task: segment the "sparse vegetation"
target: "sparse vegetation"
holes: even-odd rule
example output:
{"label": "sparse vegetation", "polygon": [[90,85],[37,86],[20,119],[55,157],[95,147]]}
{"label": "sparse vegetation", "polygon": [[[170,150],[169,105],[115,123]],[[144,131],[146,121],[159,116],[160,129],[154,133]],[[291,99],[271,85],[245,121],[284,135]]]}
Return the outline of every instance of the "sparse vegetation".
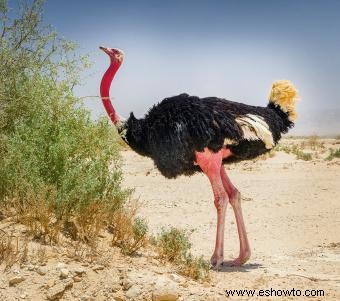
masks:
{"label": "sparse vegetation", "polygon": [[6,269],[12,266],[16,263],[22,263],[26,262],[27,258],[28,249],[27,247],[28,243],[26,238],[19,239],[18,237],[14,237],[10,235],[4,230],[0,229],[0,264],[4,264],[5,268]]}
{"label": "sparse vegetation", "polygon": [[179,273],[185,276],[191,277],[192,278],[196,280],[209,280],[210,276],[209,274],[210,268],[210,263],[202,257],[196,257],[192,256],[189,252],[189,254],[185,259],[183,263],[179,265]]}
{"label": "sparse vegetation", "polygon": [[296,148],[293,152],[296,156],[296,158],[301,160],[308,161],[312,160],[312,158],[313,158],[311,153],[306,153],[301,150],[298,148]]}
{"label": "sparse vegetation", "polygon": [[190,277],[196,280],[202,279],[209,280],[209,275],[210,263],[202,258],[203,257],[198,258],[194,257],[190,252],[191,244],[189,240],[189,235],[184,231],[173,227],[168,230],[163,228],[161,232],[158,237],[153,239],[154,244],[155,244],[161,259],[162,260],[171,262],[176,264],[178,268],[178,272],[183,275]]}
{"label": "sparse vegetation", "polygon": [[330,153],[326,159],[326,160],[330,161],[334,159],[335,158],[340,158],[340,148],[338,149],[330,149]]}
{"label": "sparse vegetation", "polygon": [[189,239],[189,235],[184,231],[173,227],[168,230],[163,228],[157,239],[156,243],[158,248],[161,259],[166,260],[170,262],[180,262],[187,257],[191,246]]}
{"label": "sparse vegetation", "polygon": [[307,153],[303,151],[304,145],[295,144],[289,145],[284,145],[280,144],[274,148],[278,151],[282,151],[288,154],[293,154],[297,157],[295,158],[306,161],[309,161],[313,159],[313,157],[312,153]]}
{"label": "sparse vegetation", "polygon": [[303,140],[300,145],[303,149],[307,147],[308,148],[315,151],[321,148],[322,149],[324,148],[324,144],[317,135],[313,135]]}
{"label": "sparse vegetation", "polygon": [[147,239],[148,227],[146,222],[144,219],[137,217],[136,219],[136,205],[128,207],[119,209],[113,214],[111,222],[109,227],[111,233],[113,234],[112,245],[120,248],[123,254],[132,255],[147,244]]}

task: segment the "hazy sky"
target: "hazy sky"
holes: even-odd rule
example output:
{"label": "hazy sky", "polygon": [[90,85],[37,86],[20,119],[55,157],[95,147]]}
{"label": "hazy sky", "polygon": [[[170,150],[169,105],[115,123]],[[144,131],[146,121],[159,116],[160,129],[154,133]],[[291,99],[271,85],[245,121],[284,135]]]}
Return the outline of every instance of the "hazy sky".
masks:
{"label": "hazy sky", "polygon": [[[340,0],[310,0],[194,1],[187,0],[155,1],[117,1],[111,0],[79,1],[49,0],[45,6],[45,21],[53,25],[60,34],[66,38],[78,42],[83,53],[89,53],[93,65],[88,75],[83,77],[83,86],[76,91],[78,95],[98,95],[101,77],[109,63],[108,57],[98,49],[99,45],[121,48],[125,53],[125,60],[114,81],[111,91],[116,109],[125,116],[134,111],[137,116],[142,116],[150,106],[167,97],[184,92],[199,96],[216,96],[256,105],[266,105],[268,94],[272,81],[279,79],[291,79],[299,90],[301,97],[298,107],[299,117],[293,134],[340,134],[340,12]],[[96,117],[104,112],[100,99],[90,99],[86,101]]]}

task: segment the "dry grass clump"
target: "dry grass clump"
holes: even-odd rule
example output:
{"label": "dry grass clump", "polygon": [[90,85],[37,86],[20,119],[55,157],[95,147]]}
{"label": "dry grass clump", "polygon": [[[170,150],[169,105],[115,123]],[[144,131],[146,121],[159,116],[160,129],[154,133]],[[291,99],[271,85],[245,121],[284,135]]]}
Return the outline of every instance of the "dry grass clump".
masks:
{"label": "dry grass clump", "polygon": [[29,234],[35,239],[45,244],[50,244],[58,242],[60,231],[62,227],[62,221],[56,219],[54,213],[52,204],[50,198],[53,194],[51,191],[41,191],[38,195],[28,191],[26,195],[14,197],[6,203],[7,214],[12,217],[18,222],[26,226]]}
{"label": "dry grass clump", "polygon": [[[28,235],[31,235],[33,239],[45,244],[62,244],[71,239],[70,243],[76,246],[73,250],[75,257],[89,257],[89,255],[83,256],[89,253],[88,246],[94,254],[95,247],[102,232],[107,230],[112,236],[112,245],[120,248],[123,254],[128,255],[132,255],[147,244],[147,239],[148,227],[144,219],[136,217],[138,207],[135,202],[130,202],[124,206],[118,209],[110,209],[105,204],[97,203],[92,203],[71,215],[58,219],[53,210],[52,205],[43,198],[29,198],[22,203],[12,199],[10,206],[12,215],[15,216],[16,221],[26,226]],[[79,256],[79,253],[84,253],[83,255]]]}
{"label": "dry grass clump", "polygon": [[65,243],[66,251],[66,256],[71,259],[80,262],[85,262],[92,263],[96,261],[102,254],[98,246],[97,239],[96,241],[92,241],[91,244],[80,242],[82,241],[77,241],[67,242]]}
{"label": "dry grass clump", "polygon": [[23,263],[27,261],[28,253],[28,243],[27,238],[20,238],[9,235],[5,230],[0,229],[0,265],[4,263],[6,269],[12,266],[16,263]]}
{"label": "dry grass clump", "polygon": [[191,245],[188,233],[183,230],[181,230],[173,227],[168,230],[163,228],[160,234],[155,238],[153,238],[153,242],[159,254],[160,258],[164,261],[168,261],[177,265],[177,269],[180,274],[190,277],[196,280],[208,280],[209,278],[210,263],[202,258],[203,257],[198,258],[193,256],[190,251]]}
{"label": "dry grass clump", "polygon": [[202,257],[195,257],[190,254],[189,254],[186,259],[183,263],[179,265],[179,273],[185,276],[191,277],[192,278],[196,280],[209,280],[210,278],[210,273],[209,275],[210,267],[210,263],[201,256]]}
{"label": "dry grass clump", "polygon": [[137,203],[134,202],[128,206],[120,209],[113,213],[110,221],[109,230],[112,234],[112,245],[120,248],[123,254],[128,255],[133,255],[140,249],[147,245],[147,238],[148,228],[147,224],[145,220],[136,216],[136,214],[138,207]]}
{"label": "dry grass clump", "polygon": [[316,151],[320,149],[325,149],[324,142],[320,141],[320,137],[316,135],[313,135],[309,137],[301,142],[300,146],[302,147],[300,148],[308,148],[312,150]]}

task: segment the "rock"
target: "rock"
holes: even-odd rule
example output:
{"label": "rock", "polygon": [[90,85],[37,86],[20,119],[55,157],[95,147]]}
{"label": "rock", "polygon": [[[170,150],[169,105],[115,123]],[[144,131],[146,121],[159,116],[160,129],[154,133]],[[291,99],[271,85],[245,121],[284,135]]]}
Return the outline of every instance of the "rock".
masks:
{"label": "rock", "polygon": [[40,266],[36,268],[36,271],[38,274],[43,276],[44,274],[45,276],[48,271],[48,268],[44,266]]}
{"label": "rock", "polygon": [[131,280],[132,279],[126,278],[121,282],[123,289],[123,290],[127,291],[128,290],[132,287],[133,283]]}
{"label": "rock", "polygon": [[60,271],[60,277],[61,279],[65,279],[68,278],[69,274],[69,270],[65,268],[61,268]]}
{"label": "rock", "polygon": [[93,271],[97,271],[105,269],[104,268],[104,266],[100,265],[95,265],[92,269]]}
{"label": "rock", "polygon": [[82,278],[79,276],[77,275],[73,277],[74,282],[81,282]]}
{"label": "rock", "polygon": [[22,293],[20,296],[21,299],[25,299],[27,297],[27,293]]}
{"label": "rock", "polygon": [[177,284],[173,281],[165,277],[161,277],[156,280],[155,287],[152,294],[152,301],[176,301],[178,298],[178,288]]}
{"label": "rock", "polygon": [[114,296],[114,300],[117,301],[127,301],[127,300],[123,294],[122,293],[118,293],[118,294]]}
{"label": "rock", "polygon": [[152,301],[176,301],[178,298],[178,296],[176,292],[164,291],[154,291],[152,295]]}
{"label": "rock", "polygon": [[50,300],[54,300],[58,299],[62,296],[66,289],[72,286],[73,284],[73,282],[70,278],[69,280],[57,283],[57,284],[50,288],[47,292],[47,299]]}
{"label": "rock", "polygon": [[9,279],[9,286],[13,286],[19,283],[20,283],[25,280],[25,277],[24,277],[20,275],[16,275]]}
{"label": "rock", "polygon": [[50,288],[54,286],[55,284],[55,280],[53,279],[48,279],[44,286],[47,288]]}
{"label": "rock", "polygon": [[141,289],[138,286],[134,285],[130,287],[127,291],[125,295],[126,295],[126,297],[133,299],[138,297],[141,293]]}
{"label": "rock", "polygon": [[74,267],[72,271],[74,274],[81,275],[85,273],[86,273],[86,269],[82,267]]}
{"label": "rock", "polygon": [[185,280],[185,278],[176,274],[170,274],[169,278],[178,283],[184,282]]}
{"label": "rock", "polygon": [[35,270],[35,266],[31,264],[30,263],[27,267],[27,270],[30,271],[34,271]]}
{"label": "rock", "polygon": [[114,283],[111,289],[111,291],[115,293],[116,292],[117,292],[121,289],[121,285],[118,283]]}
{"label": "rock", "polygon": [[57,262],[59,263],[56,265],[56,270],[59,270],[63,268],[67,268],[66,267],[65,263],[61,262]]}

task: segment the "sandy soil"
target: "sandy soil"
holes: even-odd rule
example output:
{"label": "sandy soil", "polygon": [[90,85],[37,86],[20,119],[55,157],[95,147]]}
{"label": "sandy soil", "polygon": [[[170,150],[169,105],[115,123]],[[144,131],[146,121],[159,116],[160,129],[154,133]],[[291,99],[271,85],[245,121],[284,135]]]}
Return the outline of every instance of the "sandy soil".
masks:
{"label": "sandy soil", "polygon": [[[241,192],[246,223],[252,249],[252,256],[248,263],[239,268],[224,267],[220,272],[213,272],[216,287],[222,291],[228,289],[299,289],[303,292],[307,289],[324,289],[326,297],[315,298],[315,300],[340,300],[340,162],[335,160],[329,162],[322,159],[310,161],[296,160],[294,156],[279,151],[273,158],[226,166],[229,176]],[[192,231],[193,252],[209,259],[214,247],[216,215],[210,186],[204,174],[197,174],[191,177],[182,177],[172,180],[164,179],[154,167],[151,160],[141,157],[130,151],[123,152],[124,164],[125,186],[135,187],[134,196],[144,202],[140,214],[148,220],[152,232],[157,233],[161,227],[174,226]],[[227,214],[225,245],[225,259],[231,259],[237,255],[238,249],[237,231],[232,211],[229,207]],[[277,297],[278,300],[292,300],[292,297]],[[299,300],[312,299],[305,297],[300,297]],[[237,300],[244,300],[238,296]],[[253,300],[262,300],[260,297]]]}

